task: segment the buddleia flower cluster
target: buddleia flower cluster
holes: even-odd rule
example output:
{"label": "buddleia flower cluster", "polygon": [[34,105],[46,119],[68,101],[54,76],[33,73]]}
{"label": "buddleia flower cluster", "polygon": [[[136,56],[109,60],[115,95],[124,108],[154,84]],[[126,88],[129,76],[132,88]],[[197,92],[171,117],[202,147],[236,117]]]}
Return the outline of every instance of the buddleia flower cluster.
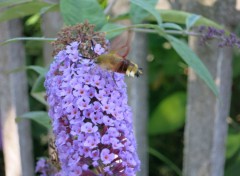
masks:
{"label": "buddleia flower cluster", "polygon": [[203,44],[210,40],[214,39],[218,39],[219,41],[218,47],[232,47],[237,46],[235,47],[240,48],[240,40],[237,36],[237,35],[233,33],[227,34],[223,29],[219,29],[209,26],[200,26],[198,30],[198,33],[199,31],[201,35],[200,40],[201,44]]}
{"label": "buddleia flower cluster", "polygon": [[45,86],[47,94],[47,101],[49,105],[49,115],[51,119],[57,154],[58,166],[58,171],[51,175],[72,176],[113,176],[133,176],[140,168],[140,163],[136,151],[136,143],[133,132],[131,108],[127,105],[127,92],[123,74],[110,72],[101,68],[94,62],[94,58],[108,51],[109,42],[105,38],[103,33],[94,32],[94,26],[86,23],[75,26],[65,28],[59,34],[57,41],[53,43],[55,57],[46,76]]}

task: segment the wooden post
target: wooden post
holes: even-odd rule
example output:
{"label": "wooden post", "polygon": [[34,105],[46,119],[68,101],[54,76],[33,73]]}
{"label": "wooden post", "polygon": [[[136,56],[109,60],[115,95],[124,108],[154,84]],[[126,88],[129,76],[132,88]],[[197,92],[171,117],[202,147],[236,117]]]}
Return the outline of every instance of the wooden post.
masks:
{"label": "wooden post", "polygon": [[[44,14],[42,18],[42,22],[41,26],[43,34],[46,37],[52,38],[57,37],[57,34],[63,26],[63,22],[61,16],[59,12],[49,12],[45,14]],[[44,42],[43,48],[44,62],[47,67],[53,60],[52,53],[53,49],[50,43],[48,42]],[[56,3],[60,0],[53,0],[51,1]]]}
{"label": "wooden post", "polygon": [[[197,47],[193,49],[197,53],[213,75],[219,91],[219,97],[217,98],[205,84],[203,81],[198,78],[194,72],[190,69],[188,81],[188,92],[187,115],[187,119],[185,128],[184,155],[184,176],[223,176],[224,171],[225,151],[225,143],[227,132],[227,118],[229,113],[231,89],[231,69],[232,53],[231,49],[218,49],[216,43],[213,43],[216,45],[210,48],[206,47]],[[191,46],[197,45],[198,42],[192,37],[189,42]]]}
{"label": "wooden post", "polygon": [[[215,97],[211,91],[202,80],[199,79],[194,72],[190,69],[188,80],[188,94],[187,117],[185,129],[184,154],[184,176],[224,176],[225,149],[225,144],[227,133],[227,122],[226,120],[229,114],[231,91],[232,68],[231,64],[232,60],[232,48],[219,48],[217,42],[212,42],[205,46],[200,46],[196,38],[190,37],[189,44],[201,59],[210,71],[215,81],[219,91],[219,97]],[[214,19],[221,24],[230,28],[240,19],[234,10],[235,5],[233,0],[226,1],[216,0],[211,0],[207,1],[201,0],[196,1],[187,0],[183,0],[181,5],[184,10],[198,14]]]}
{"label": "wooden post", "polygon": [[[17,116],[29,111],[28,97],[28,93],[27,80],[25,71],[20,72],[8,73],[10,71],[25,66],[25,54],[23,45],[21,42],[18,42],[7,45],[0,47],[0,97],[1,97],[0,101],[1,115],[3,142],[3,148],[5,167],[6,176],[34,176],[33,155],[30,122],[27,120],[23,120],[18,123],[16,123],[15,119]],[[22,30],[22,26],[20,20],[12,20],[14,21],[5,22],[0,24],[0,32],[1,30],[0,41],[2,41],[11,38],[21,36]]]}
{"label": "wooden post", "polygon": [[141,171],[136,175],[143,176],[148,176],[148,140],[147,133],[148,111],[148,97],[147,64],[147,38],[146,34],[142,33],[135,33],[133,41],[131,45],[131,51],[128,58],[132,61],[138,64],[139,67],[143,68],[143,74],[138,78],[128,78],[129,92],[129,103],[132,108],[133,112],[134,129],[137,142],[138,153],[141,163]]}

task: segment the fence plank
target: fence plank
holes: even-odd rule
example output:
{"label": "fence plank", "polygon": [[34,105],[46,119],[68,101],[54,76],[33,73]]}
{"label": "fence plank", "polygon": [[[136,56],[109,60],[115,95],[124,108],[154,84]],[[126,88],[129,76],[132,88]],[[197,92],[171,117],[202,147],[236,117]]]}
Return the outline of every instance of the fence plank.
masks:
{"label": "fence plank", "polygon": [[[217,85],[219,92],[219,98],[215,97],[209,89],[196,75],[192,70],[190,70],[188,80],[188,97],[187,118],[185,130],[184,153],[184,176],[224,176],[225,150],[225,144],[227,133],[227,118],[229,114],[231,92],[232,66],[231,67],[232,59],[232,48],[219,48],[217,41],[210,42],[205,46],[201,46],[196,38],[191,37],[189,41],[190,45],[202,60],[208,68],[213,76]],[[234,9],[234,1],[223,1],[219,0],[215,1],[195,1],[185,0],[181,2],[183,10],[196,13],[216,20],[222,24],[229,27],[231,26]]]}
{"label": "fence plank", "polygon": [[142,75],[138,78],[130,78],[128,79],[129,91],[129,101],[131,108],[132,106],[133,113],[134,127],[135,133],[137,140],[137,145],[138,153],[141,163],[141,171],[136,175],[143,176],[147,176],[148,174],[148,139],[147,135],[148,107],[148,92],[147,69],[147,59],[146,61],[147,53],[147,35],[143,33],[135,33],[135,35],[133,41],[131,45],[131,51],[129,55],[129,59],[139,65],[139,67],[142,67],[143,69],[144,74]]}
{"label": "fence plank", "polygon": [[[30,176],[34,175],[31,133],[30,122],[26,120],[23,120],[17,124],[14,119],[19,115],[23,114],[29,110],[28,99],[28,95],[27,80],[25,72],[17,72],[9,74],[7,72],[14,69],[25,66],[25,54],[23,45],[21,42],[17,42],[4,46],[0,47],[0,92],[0,97],[1,119],[2,125],[3,143],[3,147],[5,167],[6,176]],[[22,28],[20,20],[14,20],[9,22],[3,23],[0,24],[0,32],[1,30],[0,41],[15,37],[21,36]]]}

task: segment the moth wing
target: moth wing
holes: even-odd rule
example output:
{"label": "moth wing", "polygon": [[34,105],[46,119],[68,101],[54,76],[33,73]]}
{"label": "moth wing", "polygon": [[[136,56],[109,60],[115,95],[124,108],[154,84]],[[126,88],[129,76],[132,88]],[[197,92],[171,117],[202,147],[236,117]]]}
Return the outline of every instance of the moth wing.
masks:
{"label": "moth wing", "polygon": [[99,56],[97,61],[100,66],[105,69],[110,70],[115,70],[115,67],[119,65],[120,64],[122,60],[121,57],[112,51],[110,53],[102,55]]}
{"label": "moth wing", "polygon": [[113,39],[110,43],[111,43],[111,47],[110,50],[114,51],[120,56],[125,57],[128,53],[130,44],[132,37],[132,33],[129,31],[127,31],[118,36]]}

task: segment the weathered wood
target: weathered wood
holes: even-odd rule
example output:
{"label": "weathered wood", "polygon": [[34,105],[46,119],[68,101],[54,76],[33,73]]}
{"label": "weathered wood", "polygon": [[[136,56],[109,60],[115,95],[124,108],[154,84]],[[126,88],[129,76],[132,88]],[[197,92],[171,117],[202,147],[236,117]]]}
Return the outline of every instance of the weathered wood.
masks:
{"label": "weathered wood", "polygon": [[[191,69],[189,73],[188,86],[188,96],[187,119],[185,128],[184,157],[184,175],[189,176],[222,176],[224,171],[225,151],[225,141],[227,133],[227,123],[226,119],[229,113],[231,85],[231,66],[232,54],[230,49],[217,49],[216,47],[208,48],[200,48],[196,47],[194,50],[202,59],[202,60],[214,76],[216,82],[219,90],[219,98],[216,98],[211,91],[202,80],[201,81]],[[191,37],[190,44],[192,46],[196,45],[196,41]]]}
{"label": "weathered wood", "polygon": [[[15,122],[15,118],[19,115],[21,115],[29,110],[28,97],[28,93],[27,80],[25,71],[20,72],[8,73],[11,70],[21,67],[25,66],[25,54],[23,44],[20,42],[16,42],[11,44],[0,47],[0,96],[1,120],[2,124],[3,144],[3,148],[5,167],[6,176],[30,176],[34,175],[33,156],[31,134],[30,122],[26,120],[23,120],[18,123]],[[20,20],[16,20],[0,24],[0,32],[1,30],[0,41],[2,41],[11,38],[21,36],[22,30],[22,26]]]}
{"label": "weathered wood", "polygon": [[[45,37],[49,37],[52,38],[57,37],[57,34],[63,26],[63,22],[61,16],[59,12],[49,12],[45,14],[44,14],[42,18],[42,22],[41,26],[43,34]],[[53,60],[52,54],[53,48],[49,42],[45,42],[43,46],[43,50],[44,60],[45,65],[49,65]],[[57,2],[59,0],[52,0],[53,2]]]}
{"label": "weathered wood", "polygon": [[[57,34],[63,26],[63,22],[61,16],[59,12],[51,12],[44,14],[42,17],[42,21],[41,28],[44,36],[52,38],[57,37]],[[43,49],[44,63],[47,68],[52,61],[53,61],[53,57],[52,55],[53,49],[52,45],[48,42],[45,42],[43,46]],[[54,135],[53,135],[52,131],[49,131],[48,137],[49,141],[48,144],[52,143],[50,141],[54,139]],[[50,154],[54,152],[52,147],[48,147],[48,153]],[[60,0],[52,0],[52,2],[57,2]]]}
{"label": "weathered wood", "polygon": [[128,78],[129,92],[129,103],[132,108],[133,112],[134,129],[137,142],[138,153],[141,163],[141,171],[136,175],[143,176],[148,176],[148,141],[147,132],[148,110],[148,92],[147,69],[147,38],[146,34],[142,33],[135,33],[135,35],[133,41],[131,45],[131,51],[128,58],[132,61],[138,64],[143,70],[144,74],[142,75],[138,78]]}
{"label": "weathered wood", "polygon": [[[231,91],[232,68],[231,64],[232,60],[232,52],[231,48],[219,48],[217,42],[212,42],[205,46],[200,46],[199,41],[191,36],[189,41],[190,45],[211,72],[219,90],[219,98],[215,97],[211,91],[202,80],[199,79],[194,72],[190,69],[188,80],[188,94],[187,117],[185,129],[184,154],[184,176],[224,176],[225,149],[225,144],[227,133],[227,123],[226,119],[229,114]],[[228,11],[225,9],[232,9],[233,1],[223,1],[219,0],[215,1],[207,1],[208,4],[203,4],[207,2],[202,0],[195,1],[183,0],[182,5],[183,9],[190,12],[198,13],[215,20],[229,27],[233,25],[233,19],[228,17],[233,15],[233,10]]]}

